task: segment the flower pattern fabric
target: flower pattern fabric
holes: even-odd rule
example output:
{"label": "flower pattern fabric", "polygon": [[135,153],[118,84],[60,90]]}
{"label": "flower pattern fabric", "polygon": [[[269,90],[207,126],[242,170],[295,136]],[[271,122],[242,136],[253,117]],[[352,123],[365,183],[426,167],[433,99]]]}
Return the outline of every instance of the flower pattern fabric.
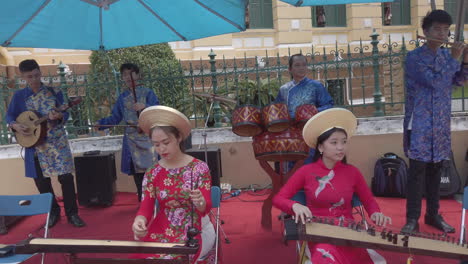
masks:
{"label": "flower pattern fabric", "polygon": [[[136,127],[126,127],[125,129],[122,147],[121,172],[128,174],[143,173],[156,162],[156,155],[152,144],[147,135],[138,131]],[[101,125],[116,125],[123,121],[129,125],[136,125],[138,122],[138,118],[136,112],[133,108],[135,101],[133,94],[130,90],[126,89],[119,97],[112,110],[111,116],[102,119],[97,122]],[[157,105],[159,104],[158,98],[151,89],[137,85],[136,92],[137,102],[143,103],[147,107]]]}
{"label": "flower pattern fabric", "polygon": [[[159,204],[155,218],[148,227],[148,234],[140,240],[148,242],[183,243],[187,242],[187,231],[192,225],[199,230],[202,230],[201,218],[207,214],[211,208],[211,178],[207,164],[194,158],[188,165],[180,168],[172,169],[166,169],[157,164],[155,165],[146,172],[143,182],[143,194],[140,208],[137,214],[145,217],[149,221],[154,213],[155,203]],[[192,208],[192,204],[189,197],[190,190],[200,188],[206,202],[206,210],[200,213],[196,208]],[[139,258],[156,259],[160,258],[169,259],[176,259],[181,257],[176,255],[146,254],[137,254],[132,257]],[[194,261],[199,258],[200,250],[197,254],[191,257],[191,263],[214,263],[212,257],[207,257],[205,261]],[[169,207],[167,203],[174,200],[181,204],[176,208]],[[203,242],[200,234],[195,237],[200,243],[200,249]]]}
{"label": "flower pattern fabric", "polygon": [[333,107],[333,100],[328,92],[323,85],[319,82],[306,77],[298,83],[291,81],[281,86],[275,102],[282,102],[286,103],[289,111],[290,118],[295,118],[295,112],[297,107],[304,104],[310,104],[315,105],[319,112],[329,108]]}
{"label": "flower pattern fabric", "polygon": [[404,149],[406,156],[412,159],[427,162],[437,162],[449,159],[451,144],[450,126],[451,118],[451,106],[453,85],[461,86],[465,80],[468,80],[468,68],[461,68],[460,62],[452,58],[448,50],[440,47],[435,53],[425,45],[408,53],[405,64],[405,75],[406,95],[404,125]]}
{"label": "flower pattern fabric", "polygon": [[[52,121],[48,120],[47,123],[47,129],[46,140],[35,147],[41,169],[44,177],[56,177],[63,174],[72,173],[74,170],[72,154],[69,146],[67,137],[62,122],[56,120]],[[34,111],[38,113],[42,116],[48,115],[48,113],[58,106],[56,95],[58,91],[52,90],[54,88],[42,86],[38,92],[26,99],[26,108],[30,111]]]}

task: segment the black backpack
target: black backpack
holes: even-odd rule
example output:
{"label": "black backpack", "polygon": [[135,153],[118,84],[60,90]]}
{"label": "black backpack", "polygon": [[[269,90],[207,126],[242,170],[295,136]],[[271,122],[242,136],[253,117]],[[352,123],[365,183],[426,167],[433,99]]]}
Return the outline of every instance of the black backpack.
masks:
{"label": "black backpack", "polygon": [[460,191],[461,184],[461,180],[455,165],[454,157],[452,151],[450,155],[450,160],[442,161],[441,175],[440,192],[440,197],[449,197],[455,194]]}
{"label": "black backpack", "polygon": [[408,167],[405,161],[397,155],[393,153],[385,153],[382,157],[378,159],[375,165],[374,172],[374,176],[372,179],[372,191],[375,196],[388,197],[406,197],[406,193],[407,175]]}

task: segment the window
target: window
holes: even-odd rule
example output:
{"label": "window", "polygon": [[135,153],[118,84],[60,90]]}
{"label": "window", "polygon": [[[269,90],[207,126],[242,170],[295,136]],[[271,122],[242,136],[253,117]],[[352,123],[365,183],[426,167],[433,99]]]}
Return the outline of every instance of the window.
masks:
{"label": "window", "polygon": [[272,4],[272,0],[250,0],[246,10],[246,27],[252,29],[273,28]]}
{"label": "window", "polygon": [[383,25],[411,25],[411,18],[410,14],[411,10],[410,0],[395,0],[391,2],[382,3],[382,21]]}
{"label": "window", "polygon": [[346,27],[346,5],[345,4],[341,5],[335,5],[319,6],[315,6],[311,8],[312,14],[312,23],[313,27]]}
{"label": "window", "polygon": [[[459,0],[444,0],[444,10],[448,12],[451,16],[453,20],[454,23],[456,23],[457,19],[457,5]],[[465,24],[468,24],[468,14],[465,14]]]}

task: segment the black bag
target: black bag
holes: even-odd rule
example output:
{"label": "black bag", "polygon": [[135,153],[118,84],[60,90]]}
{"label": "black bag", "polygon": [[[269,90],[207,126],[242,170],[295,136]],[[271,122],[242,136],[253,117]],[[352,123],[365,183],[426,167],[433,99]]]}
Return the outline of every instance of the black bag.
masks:
{"label": "black bag", "polygon": [[450,155],[450,160],[442,161],[441,175],[440,190],[440,197],[448,197],[452,196],[458,192],[459,192],[461,185],[461,181],[460,177],[456,168],[453,153],[452,151]]}
{"label": "black bag", "polygon": [[397,155],[393,153],[385,153],[382,157],[378,159],[375,165],[374,171],[374,175],[372,179],[372,191],[375,196],[388,197],[406,197],[406,193],[407,175],[408,167],[405,161]]}

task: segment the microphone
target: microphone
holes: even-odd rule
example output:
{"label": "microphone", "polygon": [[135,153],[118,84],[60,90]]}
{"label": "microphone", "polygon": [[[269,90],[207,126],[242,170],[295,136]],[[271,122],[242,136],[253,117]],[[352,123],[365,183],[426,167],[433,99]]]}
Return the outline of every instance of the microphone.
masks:
{"label": "microphone", "polygon": [[235,190],[237,191],[231,193],[225,197],[224,196],[222,200],[226,200],[230,198],[235,197],[240,195],[241,191],[239,188],[238,190]]}

